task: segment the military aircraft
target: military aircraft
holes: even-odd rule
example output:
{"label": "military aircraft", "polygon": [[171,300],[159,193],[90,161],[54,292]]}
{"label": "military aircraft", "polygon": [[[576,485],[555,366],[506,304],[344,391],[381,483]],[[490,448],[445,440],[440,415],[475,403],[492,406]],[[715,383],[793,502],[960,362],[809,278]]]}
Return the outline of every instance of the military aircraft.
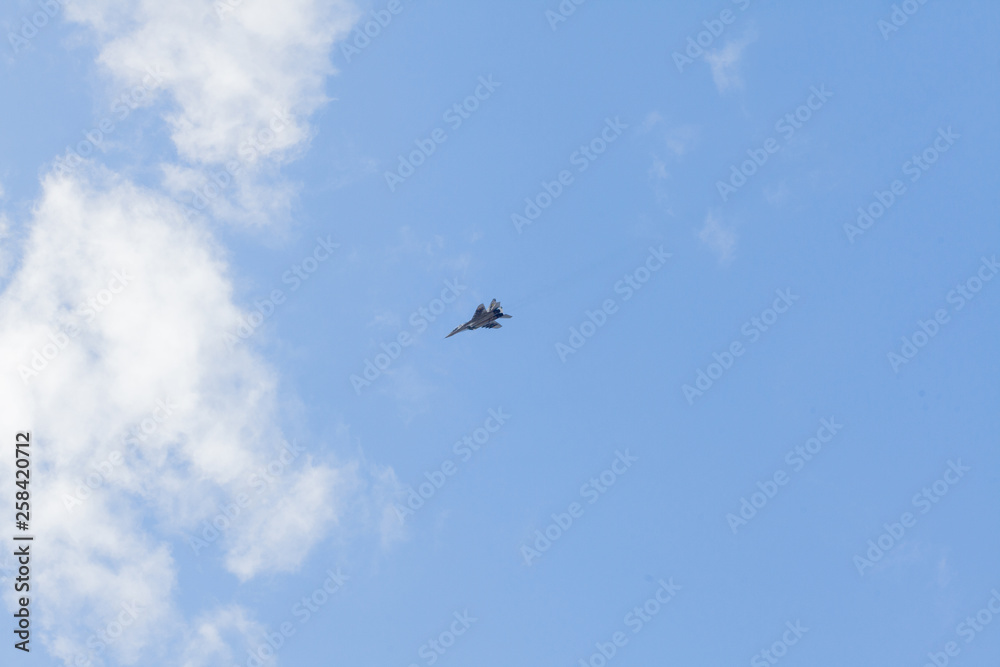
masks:
{"label": "military aircraft", "polygon": [[502,318],[511,318],[511,315],[504,314],[501,306],[499,302],[493,299],[488,309],[482,304],[479,305],[473,316],[469,321],[453,330],[446,338],[465,330],[471,330],[479,328],[500,328],[503,326],[495,320]]}

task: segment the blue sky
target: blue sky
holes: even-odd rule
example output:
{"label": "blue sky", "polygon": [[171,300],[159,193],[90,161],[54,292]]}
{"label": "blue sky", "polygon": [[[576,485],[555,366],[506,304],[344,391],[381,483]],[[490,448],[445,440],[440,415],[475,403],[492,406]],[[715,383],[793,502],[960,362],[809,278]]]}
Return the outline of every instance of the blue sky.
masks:
{"label": "blue sky", "polygon": [[[4,5],[0,154],[0,419],[6,439],[29,428],[34,436],[31,654],[3,647],[10,660],[32,665],[448,665],[713,664],[992,665],[1000,654],[998,387],[998,83],[1000,9],[988,1],[774,5],[753,0],[683,3],[512,2],[496,5],[429,2],[149,2],[77,0],[55,10],[30,39],[10,41],[41,8],[20,0]],[[443,337],[493,297],[513,316],[501,329]],[[8,554],[1,584],[9,613],[17,609]],[[13,455],[3,456],[0,472],[11,508]],[[386,178],[423,146],[412,174]]]}

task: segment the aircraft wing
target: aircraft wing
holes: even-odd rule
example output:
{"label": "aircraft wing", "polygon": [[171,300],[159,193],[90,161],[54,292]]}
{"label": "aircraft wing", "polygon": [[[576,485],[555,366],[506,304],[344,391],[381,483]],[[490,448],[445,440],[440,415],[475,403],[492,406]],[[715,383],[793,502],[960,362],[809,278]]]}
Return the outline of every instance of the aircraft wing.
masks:
{"label": "aircraft wing", "polygon": [[488,324],[483,325],[484,328],[502,328],[502,325],[494,321]]}
{"label": "aircraft wing", "polygon": [[474,319],[483,315],[484,314],[486,309],[484,304],[481,303],[477,308],[474,314],[473,319]]}

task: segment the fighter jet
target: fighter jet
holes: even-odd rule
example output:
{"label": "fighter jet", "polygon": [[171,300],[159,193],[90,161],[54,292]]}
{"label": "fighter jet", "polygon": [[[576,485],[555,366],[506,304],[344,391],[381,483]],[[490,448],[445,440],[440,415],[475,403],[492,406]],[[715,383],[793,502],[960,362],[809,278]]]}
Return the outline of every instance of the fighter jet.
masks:
{"label": "fighter jet", "polygon": [[502,318],[511,318],[511,315],[504,314],[500,303],[494,299],[491,303],[488,309],[482,304],[479,305],[473,316],[469,321],[453,330],[446,338],[465,330],[471,330],[479,328],[500,328],[503,326],[495,320]]}

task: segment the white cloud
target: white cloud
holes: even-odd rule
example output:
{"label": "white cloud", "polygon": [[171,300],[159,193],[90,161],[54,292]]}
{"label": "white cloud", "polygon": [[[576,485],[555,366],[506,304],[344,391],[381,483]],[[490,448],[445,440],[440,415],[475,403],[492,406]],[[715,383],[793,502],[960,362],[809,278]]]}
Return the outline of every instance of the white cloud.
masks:
{"label": "white cloud", "polygon": [[652,163],[647,171],[657,203],[672,214],[671,201],[672,203],[672,194],[666,185],[671,180],[672,176],[665,161],[658,156],[654,154]]}
{"label": "white cloud", "polygon": [[10,236],[10,224],[9,220],[4,212],[0,211],[0,279],[5,278],[7,275],[12,263],[12,253],[9,240]]}
{"label": "white cloud", "polygon": [[[676,157],[681,157],[695,145],[699,135],[699,127],[691,124],[681,124],[669,128],[662,133],[667,146]],[[650,111],[638,128],[639,134],[646,134],[666,121],[658,111]]]}
{"label": "white cloud", "polygon": [[644,134],[648,132],[663,120],[661,114],[655,110],[648,113],[639,127],[638,130],[640,134]]}
{"label": "white cloud", "polygon": [[653,162],[647,172],[648,176],[655,181],[669,180],[671,176],[664,161],[654,155]]}
{"label": "white cloud", "polygon": [[[180,648],[181,655],[177,662],[184,667],[214,667],[218,665],[245,664],[248,650],[255,652],[263,642],[268,628],[249,618],[245,609],[236,604],[219,608],[203,615],[194,622]],[[265,660],[262,665],[274,665],[274,660]],[[232,645],[239,645],[239,649],[234,649]]]}
{"label": "white cloud", "polygon": [[[196,535],[242,492],[252,499],[217,543],[206,545],[200,557],[222,563],[241,580],[260,573],[295,570],[362,491],[371,472],[355,461],[336,466],[300,453],[275,466],[286,446],[275,409],[275,375],[265,362],[243,345],[230,352],[223,339],[243,313],[234,304],[223,254],[207,233],[188,222],[173,201],[97,168],[91,176],[47,177],[31,223],[23,260],[0,299],[0,362],[14,372],[0,378],[0,428],[8,433],[34,429],[33,467],[46,473],[33,480],[33,531],[45,546],[45,558],[36,562],[32,574],[42,589],[60,593],[34,598],[55,655],[68,661],[87,651],[86,639],[120,613],[121,604],[136,604],[142,610],[133,626],[108,650],[127,663],[186,630],[171,600],[177,574],[170,543],[187,550],[186,536]],[[111,462],[96,489],[69,511],[66,497],[79,496],[85,477]],[[249,480],[266,469],[272,479],[261,492]],[[128,447],[128,433],[144,423],[154,425]],[[0,463],[4,478],[12,478],[12,463],[7,456]],[[368,528],[381,530],[379,517]],[[375,489],[381,498],[393,491]]]}
{"label": "white cloud", "polygon": [[164,189],[173,197],[187,206],[187,211],[195,217],[202,215],[219,220],[234,221],[253,227],[264,227],[286,219],[298,194],[299,186],[282,179],[276,168],[269,165],[250,165],[238,161],[240,170],[234,178],[221,166],[213,168],[194,168],[172,164],[161,165]]}
{"label": "white cloud", "polygon": [[[647,171],[657,203],[669,213],[673,214],[672,202],[673,194],[666,186],[672,178],[671,165],[679,163],[683,156],[696,146],[699,136],[699,126],[690,124],[681,124],[660,130],[655,135],[658,141],[654,144],[652,163]],[[663,124],[665,119],[657,112],[653,111],[648,114],[640,129],[641,132],[646,133]],[[663,141],[670,153],[664,153],[665,157],[661,157],[662,146],[658,143],[659,139]]]}
{"label": "white cloud", "polygon": [[[151,0],[77,0],[66,7],[67,18],[90,28],[98,43],[98,60],[114,81],[114,90],[140,85],[150,71],[160,79],[156,94],[167,99],[163,115],[183,164],[163,166],[165,187],[177,198],[214,217],[258,225],[287,215],[296,188],[277,179],[273,168],[297,157],[306,147],[311,134],[306,118],[328,100],[323,91],[325,77],[335,72],[328,56],[333,43],[347,34],[360,12],[347,0],[243,0],[230,6],[220,0],[176,0],[168,3]],[[224,165],[237,172],[231,184],[213,190],[212,182],[227,176]]]}
{"label": "white cloud", "polygon": [[704,224],[698,234],[700,240],[705,244],[717,255],[719,262],[725,264],[731,261],[735,251],[737,236],[734,229],[723,227],[718,218],[711,211],[706,217]]}
{"label": "white cloud", "polygon": [[291,114],[290,128],[261,151],[266,154],[286,152],[305,140],[309,132],[302,119],[327,101],[323,91],[324,78],[335,71],[328,58],[332,43],[347,34],[359,14],[352,3],[341,0],[286,0],[278,4],[269,0],[244,0],[228,11],[216,11],[225,4],[214,0],[176,0],[170,3],[153,0],[77,0],[66,7],[67,18],[91,27],[100,44],[99,62],[121,83],[137,85],[149,68],[163,68],[161,89],[171,97],[177,108],[165,116],[181,158],[193,163],[216,164],[236,158],[247,137],[267,126],[276,111]]}
{"label": "white cloud", "polygon": [[681,157],[693,148],[697,143],[699,136],[699,130],[697,126],[688,124],[683,124],[671,128],[666,134],[666,143],[668,147],[677,157]]}
{"label": "white cloud", "polygon": [[740,67],[744,49],[756,39],[756,32],[751,30],[744,37],[729,42],[721,48],[713,51],[707,51],[704,56],[711,69],[714,82],[720,94],[731,88],[743,88],[743,81],[740,75]]}
{"label": "white cloud", "polygon": [[[261,633],[247,609],[225,604],[186,618],[176,601],[179,550],[195,545],[204,568],[222,567],[242,581],[259,574],[296,570],[320,540],[365,532],[391,538],[386,512],[400,491],[392,470],[367,463],[361,455],[346,461],[327,460],[316,446],[300,448],[284,438],[276,398],[277,374],[249,345],[227,346],[224,338],[245,314],[235,303],[225,254],[199,217],[193,220],[167,193],[202,192],[209,215],[268,223],[290,208],[297,187],[282,180],[278,168],[304,150],[311,136],[306,117],[324,103],[323,78],[333,71],[327,57],[334,41],[345,35],[359,13],[349,2],[316,0],[245,0],[218,16],[216,0],[77,0],[66,7],[67,17],[88,27],[96,38],[99,60],[118,88],[140,84],[150,68],[163,80],[157,89],[180,161],[162,165],[164,193],[141,187],[102,167],[86,162],[69,174],[48,174],[25,230],[18,263],[0,297],[0,364],[15,371],[0,377],[0,431],[34,430],[32,483],[33,530],[46,555],[33,563],[32,577],[44,594],[33,597],[33,610],[49,653],[73,665],[81,655],[94,662],[204,665],[233,663]],[[2,457],[0,478],[12,478],[12,460]],[[241,174],[224,184],[225,165],[237,165]],[[120,622],[126,626],[119,636],[101,635]],[[211,197],[204,186],[211,179],[220,191]],[[223,527],[217,538],[210,535],[212,524]],[[13,607],[13,593],[5,587],[6,603]],[[0,494],[12,502],[10,487]]]}

